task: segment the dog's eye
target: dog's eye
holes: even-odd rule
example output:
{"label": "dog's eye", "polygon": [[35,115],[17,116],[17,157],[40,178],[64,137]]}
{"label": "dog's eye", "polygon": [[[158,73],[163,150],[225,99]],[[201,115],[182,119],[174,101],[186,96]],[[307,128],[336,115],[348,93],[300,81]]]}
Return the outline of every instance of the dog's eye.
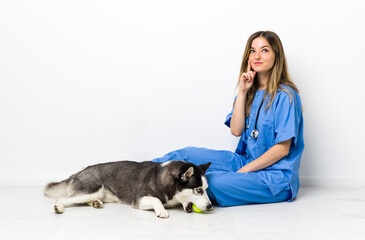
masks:
{"label": "dog's eye", "polygon": [[196,190],[198,194],[203,194],[204,190],[203,192],[203,189],[198,189]]}

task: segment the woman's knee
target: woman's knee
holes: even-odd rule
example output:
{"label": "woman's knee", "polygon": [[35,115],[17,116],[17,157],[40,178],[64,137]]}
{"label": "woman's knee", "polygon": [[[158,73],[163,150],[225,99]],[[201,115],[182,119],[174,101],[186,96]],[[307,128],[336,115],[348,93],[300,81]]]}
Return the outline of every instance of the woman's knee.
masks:
{"label": "woman's knee", "polygon": [[179,149],[175,151],[173,151],[174,155],[176,156],[176,160],[178,160],[189,161],[191,158],[193,154],[192,155],[193,149],[197,149],[194,147],[189,146],[187,147],[186,147]]}
{"label": "woman's knee", "polygon": [[183,154],[183,158],[182,160],[193,163],[197,165],[203,164],[208,162],[206,159],[207,152],[208,150],[204,148],[202,148],[189,146],[179,150],[181,154],[182,156]]}

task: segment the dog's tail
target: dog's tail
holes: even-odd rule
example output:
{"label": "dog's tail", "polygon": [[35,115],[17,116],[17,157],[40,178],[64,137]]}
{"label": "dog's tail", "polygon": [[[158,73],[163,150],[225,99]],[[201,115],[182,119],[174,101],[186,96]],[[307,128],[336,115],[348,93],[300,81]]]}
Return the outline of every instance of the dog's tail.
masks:
{"label": "dog's tail", "polygon": [[71,191],[70,186],[70,179],[67,179],[60,182],[52,182],[46,185],[45,189],[44,190],[44,195],[51,198],[60,198],[69,196],[70,194],[69,192]]}

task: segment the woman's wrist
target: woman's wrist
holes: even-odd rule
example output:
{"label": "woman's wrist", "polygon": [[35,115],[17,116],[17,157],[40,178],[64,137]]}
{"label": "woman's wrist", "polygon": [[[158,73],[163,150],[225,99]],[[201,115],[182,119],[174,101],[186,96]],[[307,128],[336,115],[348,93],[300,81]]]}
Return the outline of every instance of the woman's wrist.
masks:
{"label": "woman's wrist", "polygon": [[240,97],[241,99],[245,99],[247,94],[247,90],[245,91],[240,91],[237,93],[237,97]]}
{"label": "woman's wrist", "polygon": [[237,173],[244,173],[251,172],[249,169],[249,168],[246,164],[245,166],[238,170]]}

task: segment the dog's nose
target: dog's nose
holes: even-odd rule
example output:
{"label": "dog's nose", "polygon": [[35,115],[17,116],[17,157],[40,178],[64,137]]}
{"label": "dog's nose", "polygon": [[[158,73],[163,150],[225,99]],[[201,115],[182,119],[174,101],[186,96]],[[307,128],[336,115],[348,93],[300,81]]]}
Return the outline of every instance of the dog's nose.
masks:
{"label": "dog's nose", "polygon": [[210,204],[206,206],[207,210],[213,210],[213,208],[212,204]]}

